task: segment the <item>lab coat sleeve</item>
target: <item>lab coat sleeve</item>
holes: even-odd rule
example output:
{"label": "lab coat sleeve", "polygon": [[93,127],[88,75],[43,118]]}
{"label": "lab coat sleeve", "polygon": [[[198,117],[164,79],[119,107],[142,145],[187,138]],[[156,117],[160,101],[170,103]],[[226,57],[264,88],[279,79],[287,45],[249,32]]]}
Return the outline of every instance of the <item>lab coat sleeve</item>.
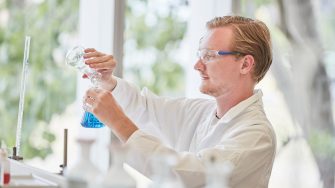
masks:
{"label": "lab coat sleeve", "polygon": [[203,187],[205,182],[205,168],[200,158],[194,154],[187,152],[181,152],[179,153],[170,148],[166,146],[157,138],[153,136],[149,135],[145,133],[140,130],[136,130],[128,140],[125,145],[130,148],[130,152],[131,156],[128,157],[127,162],[129,165],[133,167],[141,173],[151,179],[154,177],[154,166],[155,162],[153,156],[158,156],[163,153],[167,155],[173,156],[178,159],[178,166],[169,169],[173,175],[186,185],[185,187]]}
{"label": "lab coat sleeve", "polygon": [[[160,153],[168,153],[177,157],[179,162],[176,166],[171,169],[173,174],[184,183],[185,187],[191,188],[196,187],[203,187],[206,182],[206,167],[205,169],[206,160],[215,155],[217,160],[223,162],[230,162],[234,167],[231,174],[230,185],[232,187],[241,187],[245,186],[250,187],[263,187],[265,178],[269,172],[266,170],[271,169],[274,152],[272,140],[262,129],[258,129],[257,126],[244,131],[233,133],[230,138],[224,138],[219,144],[212,147],[201,150],[197,153],[183,152],[177,152],[170,148],[163,145],[159,139],[153,136],[148,135],[140,130],[136,131],[128,140],[126,143],[131,149],[132,156],[128,161],[128,163],[140,172],[149,177],[152,177],[152,166],[153,162],[150,156]],[[250,176],[256,178],[250,180]],[[253,174],[251,173],[260,173],[257,175]],[[248,184],[248,182],[253,182],[253,184]]]}
{"label": "lab coat sleeve", "polygon": [[113,95],[128,117],[133,120],[138,127],[143,130],[150,130],[152,126],[164,134],[166,141],[168,141],[171,146],[175,146],[180,139],[180,134],[185,134],[184,137],[193,136],[197,124],[193,124],[190,122],[197,122],[204,110],[208,109],[203,107],[209,103],[201,98],[200,100],[182,98],[174,99],[167,97],[159,97],[152,93],[147,89],[145,88],[141,91],[135,86],[121,79],[117,78],[117,87],[112,91]]}

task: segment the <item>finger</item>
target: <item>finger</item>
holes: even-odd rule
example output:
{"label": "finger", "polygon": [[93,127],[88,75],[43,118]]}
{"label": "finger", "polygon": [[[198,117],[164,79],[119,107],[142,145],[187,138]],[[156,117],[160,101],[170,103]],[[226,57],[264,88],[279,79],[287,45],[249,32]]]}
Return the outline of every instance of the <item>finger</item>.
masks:
{"label": "finger", "polygon": [[83,103],[86,103],[92,105],[93,103],[96,99],[95,97],[92,97],[88,95],[85,95],[83,98]]}
{"label": "finger", "polygon": [[96,51],[93,52],[85,53],[83,57],[85,58],[83,59],[86,59],[94,57],[100,57],[105,55],[106,54]]}
{"label": "finger", "polygon": [[85,53],[96,52],[96,49],[94,48],[88,48],[84,49],[84,51]]}
{"label": "finger", "polygon": [[83,103],[85,105],[87,105],[91,108],[96,105],[96,98],[90,96],[86,96],[88,97],[84,98]]}
{"label": "finger", "polygon": [[98,57],[94,58],[88,59],[85,61],[85,65],[86,64],[90,65],[88,64],[100,63],[110,61],[114,61],[114,59],[112,55],[106,55]]}
{"label": "finger", "polygon": [[112,69],[116,67],[116,63],[113,61],[111,62],[107,62],[95,64],[90,64],[89,67],[92,68],[99,70],[108,70]]}
{"label": "finger", "polygon": [[89,104],[93,106],[94,102],[95,104],[96,98],[89,96],[87,97],[86,97],[85,101],[88,105]]}
{"label": "finger", "polygon": [[97,69],[97,73],[98,72],[102,74],[108,73],[112,73],[114,71],[110,69]]}
{"label": "finger", "polygon": [[82,106],[85,111],[91,112],[92,110],[92,106],[94,101],[89,99],[91,98],[87,96],[84,96],[82,102]]}

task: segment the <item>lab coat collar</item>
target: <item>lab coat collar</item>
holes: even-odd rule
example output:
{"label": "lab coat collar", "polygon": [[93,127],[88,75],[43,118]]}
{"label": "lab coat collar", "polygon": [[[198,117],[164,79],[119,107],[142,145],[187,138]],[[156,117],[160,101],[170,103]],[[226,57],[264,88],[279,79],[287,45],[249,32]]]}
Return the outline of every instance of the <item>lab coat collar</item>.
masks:
{"label": "lab coat collar", "polygon": [[227,112],[219,121],[218,123],[227,123],[229,122],[238,115],[249,106],[254,103],[260,100],[261,99],[263,94],[261,90],[259,88],[258,90],[254,90],[254,94],[250,97],[242,101],[233,107],[229,110]]}

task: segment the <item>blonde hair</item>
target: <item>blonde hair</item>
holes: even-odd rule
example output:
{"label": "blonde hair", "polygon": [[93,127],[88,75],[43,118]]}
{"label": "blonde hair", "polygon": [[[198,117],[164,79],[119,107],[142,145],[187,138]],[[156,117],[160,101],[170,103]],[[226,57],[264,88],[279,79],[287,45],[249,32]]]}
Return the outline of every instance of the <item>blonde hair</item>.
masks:
{"label": "blonde hair", "polygon": [[223,17],[217,17],[209,21],[206,25],[208,29],[212,29],[220,27],[229,26],[233,28],[233,33],[234,37],[231,46],[231,50],[239,52],[243,55],[252,55],[255,60],[255,66],[253,72],[254,81],[259,82],[264,77],[269,68],[272,63],[272,51],[271,44],[270,33],[267,27],[263,22],[256,20],[239,16],[225,16]]}

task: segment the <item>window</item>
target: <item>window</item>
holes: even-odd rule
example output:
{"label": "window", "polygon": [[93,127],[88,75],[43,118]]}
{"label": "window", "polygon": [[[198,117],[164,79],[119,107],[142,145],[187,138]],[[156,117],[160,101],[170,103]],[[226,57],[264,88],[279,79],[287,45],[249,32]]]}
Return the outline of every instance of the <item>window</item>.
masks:
{"label": "window", "polygon": [[29,69],[27,79],[25,102],[23,120],[20,154],[28,163],[46,170],[59,171],[59,166],[62,162],[62,157],[54,158],[56,152],[62,155],[61,151],[63,129],[65,125],[71,123],[73,116],[69,111],[74,108],[76,85],[76,76],[74,71],[69,71],[64,62],[64,59],[66,51],[78,37],[77,27],[78,21],[79,0],[71,1],[61,1],[57,0],[39,1],[33,0],[21,1],[18,0],[14,1],[0,1],[0,49],[1,57],[0,62],[1,66],[0,75],[0,95],[2,99],[0,103],[0,120],[1,124],[0,139],[9,149],[15,145],[17,117],[18,117],[19,96],[25,35],[31,36],[30,59]]}
{"label": "window", "polygon": [[180,53],[181,45],[185,35],[187,27],[187,20],[189,17],[189,9],[186,1],[181,0],[171,1],[135,0],[127,3],[126,18],[124,57],[124,77],[128,80],[142,87],[147,87],[152,91],[158,94],[177,96],[183,95],[184,91],[185,75],[181,60],[183,54]]}

